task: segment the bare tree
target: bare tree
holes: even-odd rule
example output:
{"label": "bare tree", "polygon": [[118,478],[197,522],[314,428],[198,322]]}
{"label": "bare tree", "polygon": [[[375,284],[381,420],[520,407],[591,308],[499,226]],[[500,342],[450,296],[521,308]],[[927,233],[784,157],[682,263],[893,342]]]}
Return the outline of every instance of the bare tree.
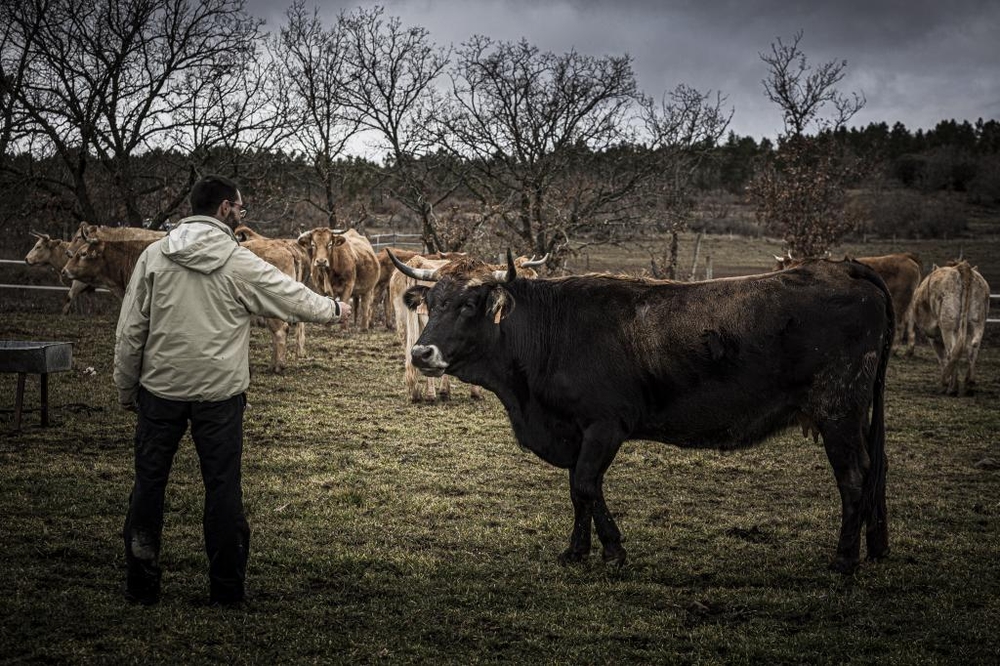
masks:
{"label": "bare tree", "polygon": [[42,17],[47,9],[48,1],[39,5],[40,11],[33,11],[19,18],[19,8],[13,3],[0,4],[0,190],[3,194],[0,206],[0,228],[18,213],[33,185],[30,167],[24,163],[30,161],[30,156],[15,159],[15,152],[25,153],[30,149],[32,126],[20,101],[20,92],[33,65],[34,45],[39,35]]}
{"label": "bare tree", "polygon": [[[244,0],[155,0],[121,3],[111,0],[24,0],[14,12],[13,20],[23,28],[40,19],[39,35],[32,48],[34,64],[17,96],[36,129],[65,167],[65,178],[54,179],[49,186],[61,188],[74,202],[78,217],[105,222],[123,218],[133,226],[152,216],[161,219],[184,200],[185,190],[163,200],[164,175],[146,172],[138,155],[170,145],[179,126],[191,119],[183,114],[194,106],[202,88],[190,85],[190,74],[227,76],[232,70],[228,68],[256,43],[261,22],[250,18],[244,11]],[[94,196],[100,190],[110,192],[103,204],[98,206]],[[171,174],[166,180],[184,181],[184,175]],[[96,178],[106,187],[93,187]]]}
{"label": "bare tree", "polygon": [[500,210],[501,231],[523,249],[550,256],[550,268],[560,268],[569,254],[590,244],[622,241],[635,233],[651,189],[667,189],[668,179],[663,179],[664,169],[683,170],[680,159],[700,141],[713,142],[729,122],[718,106],[712,109],[705,96],[681,86],[658,107],[638,90],[629,55],[594,58],[573,51],[563,54],[544,53],[524,40],[505,44],[479,35],[461,46],[453,73],[453,108],[446,120],[443,141],[453,153],[469,160],[468,188],[487,205]]}
{"label": "bare tree", "polygon": [[725,98],[719,93],[703,93],[692,87],[682,84],[663,96],[658,106],[648,99],[643,100],[643,113],[648,135],[656,149],[654,164],[657,172],[647,189],[649,202],[656,218],[654,229],[669,232],[668,246],[660,251],[663,261],[658,263],[655,258],[657,253],[647,248],[651,256],[654,276],[675,279],[677,272],[680,233],[688,228],[688,222],[694,202],[694,177],[701,164],[712,155],[714,149],[729,127],[734,110],[724,110]]}
{"label": "bare tree", "polygon": [[[853,93],[849,97],[839,92],[836,87],[846,75],[847,60],[824,62],[813,69],[808,65],[806,56],[799,45],[804,34],[800,31],[794,35],[791,44],[785,44],[779,37],[776,43],[772,43],[770,53],[760,53],[759,57],[768,67],[768,76],[762,80],[766,96],[782,109],[786,135],[802,136],[811,124],[815,124],[817,130],[835,130],[845,126],[850,119],[865,106],[866,100],[863,94]],[[833,114],[829,116],[820,115],[826,105],[833,106]]]}
{"label": "bare tree", "polygon": [[360,8],[351,13],[339,15],[340,27],[345,36],[346,56],[350,69],[350,79],[343,89],[345,106],[355,114],[361,130],[373,138],[371,146],[381,157],[379,175],[387,193],[420,218],[424,242],[430,250],[445,249],[435,229],[434,208],[450,197],[461,182],[448,169],[452,162],[434,156],[435,136],[431,130],[432,120],[440,115],[441,97],[433,84],[448,63],[449,52],[431,43],[427,29],[419,27],[404,27],[397,17],[385,17],[383,8],[378,7],[368,10]]}
{"label": "bare tree", "polygon": [[[770,54],[759,54],[768,69],[768,76],[762,81],[767,97],[782,109],[786,133],[779,137],[777,150],[763,161],[747,189],[758,217],[767,228],[783,238],[789,250],[800,256],[817,256],[825,252],[858,224],[858,218],[847,209],[847,185],[868,167],[865,163],[852,157],[835,140],[834,131],[842,127],[866,104],[863,94],[844,96],[835,87],[845,76],[846,61],[830,61],[811,71],[800,45],[802,35],[799,31],[790,45],[780,41],[772,45]],[[832,105],[832,114],[827,116],[820,113],[827,104]],[[804,132],[811,126],[819,131],[812,137]]]}
{"label": "bare tree", "polygon": [[[342,22],[338,21],[330,28],[324,26],[317,10],[306,11],[304,0],[295,0],[286,12],[286,22],[270,41],[271,56],[279,65],[281,87],[286,97],[293,101],[287,112],[296,130],[288,141],[292,149],[302,153],[311,166],[305,202],[325,215],[329,226],[337,227],[337,210],[342,201],[344,171],[338,168],[338,159],[344,155],[348,143],[358,129],[357,114],[344,105],[344,89],[353,83],[348,69],[346,37]],[[319,200],[307,195],[314,187],[320,190]]]}
{"label": "bare tree", "polygon": [[[502,231],[522,248],[538,254],[550,253],[552,267],[559,266],[570,251],[569,240],[582,229],[593,225],[598,217],[610,229],[626,195],[637,185],[635,151],[612,151],[616,146],[633,143],[636,134],[631,119],[638,92],[629,56],[595,58],[572,52],[560,55],[541,51],[527,42],[497,42],[485,36],[475,36],[460,47],[452,75],[452,108],[443,121],[442,141],[451,153],[468,161],[470,171],[465,183],[484,205],[499,210]],[[594,179],[596,171],[603,171],[605,177]]]}

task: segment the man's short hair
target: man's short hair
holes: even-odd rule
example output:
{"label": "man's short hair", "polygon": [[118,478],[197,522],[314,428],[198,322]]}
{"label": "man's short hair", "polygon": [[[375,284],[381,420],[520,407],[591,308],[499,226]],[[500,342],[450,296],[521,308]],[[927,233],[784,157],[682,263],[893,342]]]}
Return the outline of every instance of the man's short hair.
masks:
{"label": "man's short hair", "polygon": [[192,188],[189,197],[192,213],[196,215],[214,215],[223,201],[235,201],[238,194],[238,188],[235,182],[223,176],[215,175],[208,175],[196,182]]}

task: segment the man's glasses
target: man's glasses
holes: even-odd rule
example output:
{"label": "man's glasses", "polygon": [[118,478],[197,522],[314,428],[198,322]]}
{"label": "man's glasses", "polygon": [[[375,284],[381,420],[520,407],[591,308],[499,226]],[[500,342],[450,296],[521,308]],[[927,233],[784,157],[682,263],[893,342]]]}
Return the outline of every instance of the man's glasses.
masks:
{"label": "man's glasses", "polygon": [[238,217],[243,220],[247,214],[247,209],[245,205],[241,203],[229,201],[231,206],[238,209]]}

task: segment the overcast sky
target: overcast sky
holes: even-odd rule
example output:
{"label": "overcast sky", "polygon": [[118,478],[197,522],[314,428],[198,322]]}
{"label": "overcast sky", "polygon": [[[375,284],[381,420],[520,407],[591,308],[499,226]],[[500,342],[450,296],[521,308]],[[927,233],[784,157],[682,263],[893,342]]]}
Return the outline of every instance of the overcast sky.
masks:
{"label": "overcast sky", "polygon": [[[1000,0],[840,0],[833,2],[761,0],[560,0],[388,0],[380,3],[321,0],[313,4],[332,20],[340,10],[383,5],[388,14],[400,17],[405,26],[423,26],[438,45],[458,45],[476,33],[509,42],[524,38],[542,50],[562,53],[571,50],[597,56],[626,53],[632,56],[640,88],[656,99],[682,82],[703,91],[721,91],[735,110],[731,127],[737,134],[772,138],[783,129],[779,108],[765,98],[761,82],[767,71],[760,57],[779,37],[788,44],[798,30],[804,32],[800,46],[811,64],[847,59],[847,75],[838,88],[842,93],[863,92],[868,104],[851,123],[860,127],[872,122],[902,122],[911,130],[932,128],[941,120],[1000,119]],[[284,6],[280,0],[248,0],[249,12],[266,20],[271,31],[283,22]]]}

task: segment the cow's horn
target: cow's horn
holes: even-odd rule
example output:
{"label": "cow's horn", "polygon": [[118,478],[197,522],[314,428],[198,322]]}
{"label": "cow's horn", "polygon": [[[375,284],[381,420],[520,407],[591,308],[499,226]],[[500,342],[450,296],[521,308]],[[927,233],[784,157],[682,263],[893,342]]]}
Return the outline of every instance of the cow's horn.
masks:
{"label": "cow's horn", "polygon": [[33,230],[29,230],[29,235],[31,235],[37,238],[42,239],[48,239],[48,235]]}
{"label": "cow's horn", "polygon": [[391,250],[387,249],[387,253],[396,268],[405,275],[416,280],[431,281],[436,281],[437,279],[435,270],[423,268],[414,268],[402,262],[395,256]]}
{"label": "cow's horn", "polygon": [[507,254],[507,260],[508,266],[507,270],[498,270],[493,272],[493,277],[498,281],[503,281],[512,282],[516,277],[516,268],[511,250],[508,247]]}
{"label": "cow's horn", "polygon": [[312,230],[311,230],[300,233],[298,237],[297,236],[297,241],[300,242],[311,235],[312,234]]}
{"label": "cow's horn", "polygon": [[549,257],[549,253],[546,253],[541,259],[537,260],[533,258],[529,261],[523,262],[521,266],[523,268],[534,268],[542,266],[546,263]]}
{"label": "cow's horn", "polygon": [[773,255],[775,260],[780,264],[783,264],[787,259],[787,257],[783,257],[778,255]]}

